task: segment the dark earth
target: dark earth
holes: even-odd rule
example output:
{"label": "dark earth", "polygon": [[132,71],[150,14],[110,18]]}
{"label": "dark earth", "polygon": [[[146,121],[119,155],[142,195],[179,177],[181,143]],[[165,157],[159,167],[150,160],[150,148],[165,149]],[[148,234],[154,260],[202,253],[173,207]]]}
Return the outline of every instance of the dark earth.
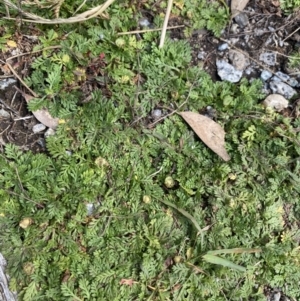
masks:
{"label": "dark earth", "polygon": [[[287,16],[281,11],[278,0],[267,0],[261,1],[251,0],[244,11],[248,18],[247,26],[240,26],[233,19],[218,39],[212,33],[204,29],[195,30],[189,40],[192,50],[192,60],[191,65],[198,66],[208,72],[214,80],[220,80],[217,73],[216,60],[222,58],[228,58],[228,49],[224,51],[217,50],[219,46],[227,42],[230,48],[239,51],[245,55],[249,61],[248,71],[242,75],[250,80],[260,77],[261,70],[267,70],[273,73],[277,71],[288,73],[295,71],[297,76],[297,70],[288,70],[288,56],[300,49],[300,36],[297,32],[300,19],[300,11]],[[11,39],[15,41],[19,50],[17,57],[9,59],[17,54],[12,51],[0,52],[0,108],[9,114],[4,117],[0,114],[0,146],[2,151],[5,144],[12,143],[20,146],[23,151],[31,150],[35,153],[46,151],[45,144],[45,130],[38,133],[33,133],[32,129],[34,125],[39,123],[27,108],[26,101],[19,92],[15,89],[15,85],[24,92],[28,93],[16,75],[22,79],[29,75],[31,62],[35,59],[35,54],[20,55],[31,51],[37,42],[33,37],[41,34],[37,29],[29,25],[23,25]],[[292,300],[282,294],[280,290],[276,288],[266,287],[264,291],[268,301],[285,301]],[[272,66],[267,66],[258,58],[262,52],[271,52],[276,53],[276,64]],[[179,28],[169,31],[172,39],[186,39],[183,32],[184,28]],[[183,25],[184,21],[175,16],[171,16],[169,25]],[[1,90],[1,82],[8,79],[15,79],[16,82]],[[0,26],[0,36],[2,36],[2,30]],[[150,19],[146,12],[144,16]],[[13,68],[14,72],[9,68]]]}

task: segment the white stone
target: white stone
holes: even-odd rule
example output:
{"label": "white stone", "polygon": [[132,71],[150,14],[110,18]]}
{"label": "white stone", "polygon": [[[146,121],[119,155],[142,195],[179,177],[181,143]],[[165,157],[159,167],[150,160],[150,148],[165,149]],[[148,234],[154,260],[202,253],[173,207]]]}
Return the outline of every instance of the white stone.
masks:
{"label": "white stone", "polygon": [[151,23],[150,22],[147,18],[144,18],[139,21],[139,25],[143,27],[149,27]]}
{"label": "white stone", "polygon": [[279,112],[288,107],[289,103],[287,99],[285,99],[282,95],[276,94],[270,94],[263,102],[263,103],[266,107],[270,107]]}
{"label": "white stone", "polygon": [[55,134],[55,130],[51,129],[53,128],[48,128],[46,132],[45,131],[44,135],[46,138],[50,136],[53,136]]}
{"label": "white stone", "polygon": [[228,49],[228,43],[224,43],[218,46],[218,51],[223,51],[227,49]]}
{"label": "white stone", "polygon": [[35,125],[34,125],[32,129],[33,133],[38,133],[46,129],[46,126],[44,124],[40,123]]}
{"label": "white stone", "polygon": [[234,83],[238,82],[241,79],[243,71],[235,69],[236,68],[232,65],[223,60],[217,60],[216,62],[218,74],[222,80],[225,80]]}
{"label": "white stone", "polygon": [[266,64],[270,66],[275,66],[276,64],[276,53],[269,52],[271,53],[266,52],[264,53],[262,53],[259,58],[262,61]]}
{"label": "white stone", "polygon": [[9,86],[16,83],[17,82],[16,80],[12,78],[7,78],[9,79],[0,80],[0,90],[4,90],[5,89]]}
{"label": "white stone", "polygon": [[271,72],[267,70],[263,70],[261,73],[260,78],[264,81],[266,81],[272,77],[272,73]]}
{"label": "white stone", "polygon": [[288,99],[292,98],[295,94],[297,94],[296,90],[295,90],[290,86],[289,85],[282,82],[276,81],[271,81],[270,84],[270,88],[274,94],[280,94],[284,96],[284,97]]}

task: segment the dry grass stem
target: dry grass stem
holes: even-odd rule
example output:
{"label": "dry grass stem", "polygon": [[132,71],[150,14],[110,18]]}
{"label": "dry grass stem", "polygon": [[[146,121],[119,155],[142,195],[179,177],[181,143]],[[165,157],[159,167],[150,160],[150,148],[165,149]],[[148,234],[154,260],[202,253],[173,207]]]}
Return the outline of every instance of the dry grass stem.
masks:
{"label": "dry grass stem", "polygon": [[172,7],[173,3],[173,0],[168,0],[168,4],[166,13],[163,26],[160,40],[159,48],[162,48],[164,44],[165,37],[168,23]]}
{"label": "dry grass stem", "polygon": [[[108,14],[104,14],[105,10],[116,0],[108,0],[103,4],[100,5],[80,14],[74,16],[66,19],[58,18],[50,20],[51,19],[46,19],[34,14],[29,13],[24,11],[19,8],[9,0],[3,0],[4,4],[7,6],[16,10],[24,16],[28,18],[29,19],[22,19],[22,21],[34,23],[47,24],[67,24],[80,22],[88,20],[96,17],[101,15],[102,18],[108,18]],[[15,20],[15,18],[5,17],[5,19]]]}
{"label": "dry grass stem", "polygon": [[[116,35],[125,35],[136,34],[150,32],[159,31],[163,29],[164,28],[159,28],[155,29],[152,29],[138,30],[126,32],[119,33]],[[178,26],[173,26],[167,27],[167,31],[168,30],[179,28],[185,27],[185,25],[176,25]]]}

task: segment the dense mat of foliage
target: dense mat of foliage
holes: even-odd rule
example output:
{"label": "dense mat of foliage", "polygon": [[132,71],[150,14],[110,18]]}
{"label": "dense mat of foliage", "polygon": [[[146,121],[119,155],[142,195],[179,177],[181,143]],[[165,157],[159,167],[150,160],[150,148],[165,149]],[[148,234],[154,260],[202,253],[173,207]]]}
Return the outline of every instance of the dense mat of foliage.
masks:
{"label": "dense mat of foliage", "polygon": [[[0,193],[1,197],[0,218],[0,249],[9,261],[12,288],[19,291],[20,300],[208,300],[264,300],[263,289],[265,285],[281,288],[294,298],[300,297],[298,284],[300,280],[299,230],[300,156],[299,121],[266,110],[259,104],[262,98],[260,81],[234,83],[214,82],[202,71],[190,65],[190,50],[186,42],[168,40],[162,50],[157,47],[158,33],[146,33],[139,42],[134,36],[116,36],[116,30],[128,30],[133,19],[127,7],[115,5],[110,10],[111,19],[95,26],[92,21],[80,26],[63,39],[51,29],[47,29],[38,49],[45,49],[32,65],[33,72],[27,82],[35,92],[42,96],[29,105],[32,110],[46,105],[52,114],[64,120],[54,136],[47,138],[47,155],[22,152],[12,145],[7,145],[4,153],[0,155]],[[197,138],[181,117],[175,114],[150,127],[149,115],[159,104],[167,113],[185,103],[179,110],[200,111],[211,105],[216,111],[215,119],[226,129],[226,146],[232,159],[225,164]],[[203,257],[208,251],[234,248],[259,248],[263,251],[252,254],[232,252],[221,257],[246,268],[245,272],[207,262]],[[81,85],[92,80],[97,80],[97,88],[87,102]],[[172,177],[174,186],[165,182]],[[93,68],[97,68],[97,76],[93,75]],[[92,213],[86,209],[93,204]],[[59,49],[48,48],[59,45]]]}

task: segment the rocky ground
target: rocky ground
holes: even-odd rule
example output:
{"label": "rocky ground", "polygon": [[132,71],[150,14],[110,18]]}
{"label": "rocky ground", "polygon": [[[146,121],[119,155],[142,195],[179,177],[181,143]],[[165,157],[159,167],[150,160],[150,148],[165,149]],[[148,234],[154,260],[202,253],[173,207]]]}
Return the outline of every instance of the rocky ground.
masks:
{"label": "rocky ground", "polygon": [[[299,27],[300,11],[287,16],[281,11],[278,0],[253,1],[249,2],[244,12],[234,18],[218,39],[205,29],[195,30],[189,41],[193,50],[192,57],[192,64],[204,69],[216,80],[225,80],[237,83],[244,77],[251,80],[259,78],[264,82],[264,91],[267,95],[278,94],[274,107],[279,110],[283,110],[285,114],[299,116],[300,102],[297,98],[300,88],[300,73],[298,69],[289,68],[288,56],[300,50],[300,32]],[[14,87],[18,82],[15,76],[6,68],[5,60],[14,55],[13,53],[0,53],[0,148],[7,143],[11,143],[21,146],[23,150],[31,150],[35,152],[41,152],[46,151],[45,144],[45,135],[47,128],[37,121],[32,114],[28,112],[26,102],[21,95]],[[266,287],[265,294],[268,301],[284,301],[291,300],[276,288]],[[18,69],[19,76],[23,77],[24,71],[28,66],[25,61],[17,58],[11,61],[11,65]],[[170,33],[173,39],[184,39],[183,29],[178,28]],[[180,24],[181,20],[171,18],[170,23]],[[146,21],[151,23],[151,19]]]}

